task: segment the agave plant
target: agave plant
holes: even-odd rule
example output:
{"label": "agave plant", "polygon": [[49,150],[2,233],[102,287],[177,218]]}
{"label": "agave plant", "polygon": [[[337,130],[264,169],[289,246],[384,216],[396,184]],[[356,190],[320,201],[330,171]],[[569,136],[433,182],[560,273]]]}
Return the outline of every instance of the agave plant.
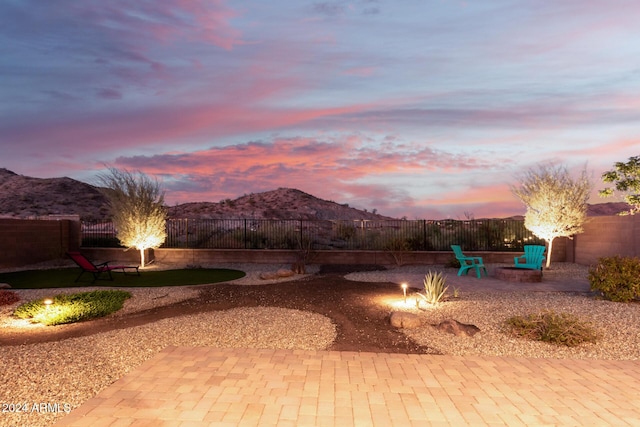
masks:
{"label": "agave plant", "polygon": [[448,290],[448,286],[445,286],[446,279],[441,272],[435,273],[429,271],[429,273],[425,275],[424,281],[424,285],[425,289],[424,293],[417,293],[422,299],[429,304],[434,305],[438,304],[444,296],[446,291]]}

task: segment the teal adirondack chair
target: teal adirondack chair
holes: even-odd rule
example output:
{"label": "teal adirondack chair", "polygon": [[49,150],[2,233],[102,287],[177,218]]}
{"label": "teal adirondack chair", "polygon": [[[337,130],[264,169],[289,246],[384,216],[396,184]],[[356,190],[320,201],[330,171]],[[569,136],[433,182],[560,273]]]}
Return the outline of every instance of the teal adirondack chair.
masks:
{"label": "teal adirondack chair", "polygon": [[468,274],[470,269],[475,269],[477,277],[481,279],[481,269],[484,270],[485,276],[488,276],[487,271],[483,263],[482,257],[477,257],[465,256],[462,251],[459,245],[451,245],[456,257],[460,264],[460,268],[457,275],[461,277],[462,273]]}
{"label": "teal adirondack chair", "polygon": [[515,267],[519,268],[528,269],[537,269],[542,270],[545,257],[544,253],[546,249],[545,246],[535,245],[524,245],[524,255],[518,257],[514,257]]}

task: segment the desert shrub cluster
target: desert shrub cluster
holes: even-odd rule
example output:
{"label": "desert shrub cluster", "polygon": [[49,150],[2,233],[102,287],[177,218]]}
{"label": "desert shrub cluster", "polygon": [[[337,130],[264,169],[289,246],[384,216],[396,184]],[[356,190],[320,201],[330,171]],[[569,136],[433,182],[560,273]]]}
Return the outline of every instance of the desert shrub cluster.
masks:
{"label": "desert shrub cluster", "polygon": [[0,290],[0,306],[9,305],[19,301],[20,299],[19,295],[16,292],[12,291],[4,290]]}
{"label": "desert shrub cluster", "polygon": [[599,291],[603,297],[609,300],[619,302],[629,302],[634,300],[640,298],[640,259],[635,257],[628,257],[615,256],[600,258],[595,266],[590,269],[588,277],[592,291]]}
{"label": "desert shrub cluster", "polygon": [[567,313],[557,313],[551,310],[546,310],[538,313],[521,316],[515,316],[508,318],[505,322],[505,328],[507,332],[514,336],[537,341],[541,341],[563,346],[574,347],[584,343],[595,343],[599,336],[591,324]]}

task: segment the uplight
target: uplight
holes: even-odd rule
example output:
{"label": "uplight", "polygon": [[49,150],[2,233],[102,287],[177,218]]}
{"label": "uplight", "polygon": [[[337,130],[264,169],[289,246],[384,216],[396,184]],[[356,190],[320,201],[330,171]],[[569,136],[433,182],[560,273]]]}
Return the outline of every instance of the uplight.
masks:
{"label": "uplight", "polygon": [[403,290],[404,298],[404,302],[406,305],[407,301],[407,290],[408,286],[407,283],[402,283],[401,286]]}

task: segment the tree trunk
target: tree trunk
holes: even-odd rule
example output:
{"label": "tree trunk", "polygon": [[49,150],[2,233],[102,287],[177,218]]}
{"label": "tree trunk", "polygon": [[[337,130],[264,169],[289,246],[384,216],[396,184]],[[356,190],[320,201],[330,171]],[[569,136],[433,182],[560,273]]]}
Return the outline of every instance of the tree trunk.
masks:
{"label": "tree trunk", "polygon": [[548,246],[547,253],[546,264],[545,268],[549,268],[551,261],[552,246],[553,242],[554,239],[552,238],[548,240]]}
{"label": "tree trunk", "polygon": [[140,249],[140,267],[144,268],[145,266],[145,253],[144,255],[145,250],[144,249]]}

